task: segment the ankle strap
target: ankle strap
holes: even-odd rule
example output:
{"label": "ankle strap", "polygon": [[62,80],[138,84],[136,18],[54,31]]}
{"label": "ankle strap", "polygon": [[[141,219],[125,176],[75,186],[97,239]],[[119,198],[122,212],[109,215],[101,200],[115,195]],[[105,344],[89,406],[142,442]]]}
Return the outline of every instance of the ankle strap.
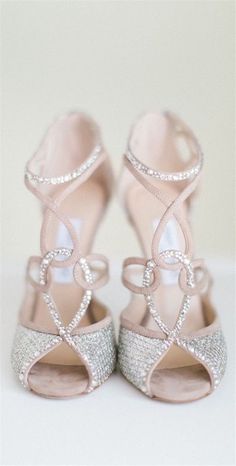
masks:
{"label": "ankle strap", "polygon": [[[192,166],[183,171],[168,173],[154,170],[143,164],[132,154],[131,156],[128,142],[128,150],[125,155],[124,164],[137,181],[148,191],[160,201],[166,209],[153,236],[152,247],[152,257],[157,263],[158,259],[158,249],[161,237],[165,227],[172,216],[174,216],[183,234],[185,241],[185,249],[184,254],[191,257],[192,253],[192,237],[189,225],[186,219],[181,214],[179,210],[180,205],[184,203],[192,194],[195,190],[198,184],[203,164],[203,154],[197,139],[193,133],[182,120],[172,113],[164,112],[170,122],[174,135],[182,134],[186,137],[187,143],[192,155]],[[183,182],[187,184],[177,197],[171,197],[165,193],[163,184],[163,190],[161,185],[156,186],[148,181],[147,177],[151,177],[163,182]]]}
{"label": "ankle strap", "polygon": [[131,149],[129,141],[128,143],[127,150],[125,156],[137,171],[144,175],[152,177],[162,181],[177,182],[191,179],[197,175],[201,171],[203,163],[203,154],[199,143],[195,136],[192,132],[181,119],[172,113],[168,112],[164,112],[164,115],[167,117],[171,124],[172,129],[176,137],[177,136],[184,136],[192,157],[190,165],[186,170],[175,172],[163,172],[147,166],[140,161],[135,155]]}
{"label": "ankle strap", "polygon": [[[75,171],[70,174],[72,178],[65,181],[65,176],[59,177],[46,177],[48,178],[33,174],[31,171],[29,176],[29,169],[26,169],[25,178],[25,185],[42,203],[45,207],[44,216],[40,236],[40,241],[41,253],[43,257],[49,250],[47,244],[47,234],[49,223],[53,215],[55,215],[59,221],[63,223],[65,227],[69,232],[73,247],[71,256],[70,256],[64,261],[53,260],[52,265],[59,268],[74,265],[77,260],[82,257],[80,250],[76,231],[70,220],[63,212],[60,207],[62,203],[66,198],[89,178],[90,178],[105,160],[106,156],[105,150],[99,144],[99,151],[98,146],[80,167],[76,170],[77,174],[72,175]],[[68,182],[64,189],[59,191],[53,192],[51,195],[43,193],[42,188],[43,185],[54,185],[67,183]],[[29,168],[32,160],[27,165]]]}
{"label": "ankle strap", "polygon": [[[40,236],[40,242],[41,256],[33,256],[29,259],[25,278],[35,291],[41,293],[46,304],[50,315],[60,335],[68,344],[72,346],[72,331],[79,325],[91,302],[93,291],[105,285],[109,277],[108,261],[104,256],[97,254],[82,255],[77,233],[67,213],[63,208],[63,201],[91,177],[95,177],[98,182],[103,183],[104,190],[109,194],[111,178],[107,154],[101,143],[100,131],[94,122],[89,118],[89,124],[93,131],[93,143],[95,147],[81,165],[70,172],[59,176],[49,176],[46,170],[53,166],[53,162],[57,162],[57,154],[54,149],[59,146],[60,138],[54,146],[50,139],[50,134],[36,153],[26,165],[25,176],[25,185],[39,200],[43,205],[43,219]],[[74,284],[78,286],[84,290],[80,304],[71,322],[65,326],[50,291],[52,282],[51,267],[62,268],[70,267],[73,274]],[[51,226],[50,222],[53,217],[59,222],[63,224],[67,231],[73,246],[69,248],[62,244],[53,246],[48,244],[48,238]],[[79,146],[71,151],[72,157],[65,165],[71,169],[74,158],[80,160]],[[83,146],[83,140],[81,144],[84,154],[87,146]],[[70,122],[66,123],[66,132]],[[78,119],[85,117],[76,115]],[[69,143],[64,148],[70,148]],[[54,131],[52,126],[49,132]],[[82,199],[86,204],[86,199]],[[87,116],[85,122],[88,122]],[[68,155],[63,153],[64,157]],[[52,161],[50,158],[52,153]]]}
{"label": "ankle strap", "polygon": [[45,177],[35,173],[30,169],[31,161],[27,163],[25,171],[25,176],[29,181],[34,182],[38,184],[55,185],[59,184],[63,184],[73,180],[79,177],[85,173],[95,162],[102,153],[102,146],[99,142],[95,147],[89,157],[78,167],[72,171],[66,174],[61,176],[51,177]]}
{"label": "ankle strap", "polygon": [[[196,138],[191,131],[182,121],[172,114],[166,113],[166,115],[170,121],[174,132],[186,136],[189,148],[192,149],[192,163],[184,171],[167,173],[155,170],[140,162],[137,158],[131,151],[129,143],[124,159],[124,165],[138,182],[149,192],[161,202],[166,209],[154,233],[151,248],[151,258],[142,259],[138,258],[128,258],[124,263],[122,280],[125,286],[135,293],[140,293],[144,295],[146,300],[148,309],[159,327],[169,338],[173,338],[172,332],[161,319],[151,295],[157,289],[160,284],[159,269],[174,270],[179,270],[179,285],[184,294],[184,297],[174,329],[174,338],[178,335],[181,329],[187,313],[190,307],[190,300],[192,295],[202,292],[208,288],[210,284],[209,275],[204,265],[202,260],[193,260],[192,255],[193,250],[192,243],[192,237],[189,224],[185,216],[182,215],[180,207],[192,194],[196,188],[200,178],[203,162],[203,157],[201,149]],[[165,228],[171,217],[175,218],[183,234],[185,241],[185,251],[171,250],[159,251],[160,240]],[[145,267],[143,282],[142,286],[136,286],[129,281],[125,272],[127,268],[132,265],[137,265]],[[180,191],[176,196],[165,193],[165,182],[182,182]],[[196,281],[195,272],[197,269],[202,271],[202,277],[200,281]],[[149,182],[148,177],[158,180],[158,184]]]}

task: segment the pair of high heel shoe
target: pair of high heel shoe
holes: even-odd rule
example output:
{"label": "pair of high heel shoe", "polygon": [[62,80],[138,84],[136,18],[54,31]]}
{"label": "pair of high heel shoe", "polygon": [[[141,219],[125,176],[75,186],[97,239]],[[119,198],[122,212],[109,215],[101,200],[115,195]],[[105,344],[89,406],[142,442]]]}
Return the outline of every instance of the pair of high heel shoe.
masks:
{"label": "pair of high heel shoe", "polygon": [[[202,171],[203,157],[198,141],[190,129],[172,113],[161,114],[151,113],[141,117],[132,128],[123,162],[123,167],[119,187],[119,196],[140,241],[143,253],[143,258],[129,258],[124,261],[122,281],[132,293],[131,301],[121,315],[118,355],[119,366],[123,376],[151,398],[174,402],[185,402],[201,398],[212,392],[223,376],[226,364],[226,346],[218,318],[210,300],[211,279],[203,261],[194,257],[191,231],[188,219],[192,199]],[[25,177],[26,187],[41,201],[43,218],[40,241],[41,255],[30,257],[26,274],[26,291],[21,308],[12,353],[12,365],[23,385],[38,395],[55,398],[63,398],[90,392],[101,384],[111,375],[116,365],[116,345],[111,313],[94,295],[95,291],[106,284],[109,276],[107,259],[103,255],[90,253],[98,225],[101,221],[112,193],[113,177],[109,157],[103,145],[99,128],[91,118],[82,113],[71,113],[60,118],[51,126],[38,150],[26,166]],[[188,160],[184,159],[179,142],[184,142],[188,152]]]}

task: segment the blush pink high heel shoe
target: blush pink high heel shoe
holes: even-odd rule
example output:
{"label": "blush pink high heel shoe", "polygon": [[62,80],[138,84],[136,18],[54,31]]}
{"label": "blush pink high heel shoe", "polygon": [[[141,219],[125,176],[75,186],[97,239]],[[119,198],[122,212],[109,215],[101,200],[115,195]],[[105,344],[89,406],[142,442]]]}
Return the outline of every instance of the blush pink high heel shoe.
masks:
{"label": "blush pink high heel shoe", "polygon": [[[124,169],[121,179],[120,192],[124,206],[140,240],[144,258],[130,258],[124,261],[123,283],[132,293],[132,299],[126,309],[122,312],[119,343],[119,365],[124,376],[139,389],[152,398],[172,402],[186,402],[201,398],[212,392],[222,379],[226,365],[226,346],[218,318],[210,300],[209,292],[211,285],[211,279],[202,259],[195,259],[193,250],[192,235],[188,219],[192,196],[198,184],[202,168],[203,158],[199,144],[192,132],[181,120],[171,113],[160,114],[147,114],[140,118],[132,130],[124,160]],[[179,146],[182,139],[188,150],[188,162],[183,159]],[[145,269],[143,273],[137,273],[137,267]],[[136,282],[133,276],[136,268]]]}
{"label": "blush pink high heel shoe", "polygon": [[12,366],[25,387],[42,396],[61,398],[87,393],[94,389],[107,379],[114,369],[116,361],[116,352],[112,320],[109,310],[94,297],[93,291],[106,284],[108,277],[108,261],[104,256],[90,253],[96,230],[104,214],[111,192],[112,174],[109,160],[101,141],[100,131],[92,119],[81,113],[71,113],[60,118],[50,127],[44,140],[39,149],[26,166],[25,181],[27,188],[41,201],[43,209],[43,220],[41,232],[41,255],[30,257],[28,264],[26,278],[26,292],[21,309],[12,352]]}

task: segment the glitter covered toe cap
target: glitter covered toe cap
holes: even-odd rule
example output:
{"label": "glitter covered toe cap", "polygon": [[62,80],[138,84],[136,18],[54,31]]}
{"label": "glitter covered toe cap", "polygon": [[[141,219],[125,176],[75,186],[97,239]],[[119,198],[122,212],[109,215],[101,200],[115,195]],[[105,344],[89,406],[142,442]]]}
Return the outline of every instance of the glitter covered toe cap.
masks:
{"label": "glitter covered toe cap", "polygon": [[[166,339],[148,337],[134,332],[121,326],[119,340],[119,349],[118,360],[121,371],[128,380],[139,389],[151,397],[148,388],[148,378],[160,359],[169,349],[174,344]],[[220,328],[213,333],[205,336],[185,337],[179,337],[175,342],[175,344],[191,354],[197,360],[203,365],[208,372],[210,377],[212,390],[219,384],[225,372],[227,357],[227,352],[225,340]]]}
{"label": "glitter covered toe cap", "polygon": [[[116,362],[116,349],[113,325],[111,322],[97,330],[72,336],[74,350],[85,363],[89,374],[89,383],[85,392],[89,392],[104,382],[114,370]],[[34,365],[38,361],[46,354],[61,344],[63,341],[62,337],[37,331],[18,324],[16,331],[13,346],[11,358],[13,368],[25,388],[29,388],[28,381],[28,377],[30,370]]]}

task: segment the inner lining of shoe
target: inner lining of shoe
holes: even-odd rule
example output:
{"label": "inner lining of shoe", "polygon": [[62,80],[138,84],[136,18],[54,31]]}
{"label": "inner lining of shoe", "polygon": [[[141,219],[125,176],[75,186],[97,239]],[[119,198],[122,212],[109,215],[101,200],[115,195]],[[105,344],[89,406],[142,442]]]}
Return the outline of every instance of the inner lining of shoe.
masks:
{"label": "inner lining of shoe", "polygon": [[[154,369],[150,377],[150,389],[153,397],[172,402],[182,402],[200,398],[208,394],[211,389],[211,384],[210,377],[205,367],[191,356],[178,347],[174,345]],[[181,357],[181,353],[185,353],[184,358]]]}

